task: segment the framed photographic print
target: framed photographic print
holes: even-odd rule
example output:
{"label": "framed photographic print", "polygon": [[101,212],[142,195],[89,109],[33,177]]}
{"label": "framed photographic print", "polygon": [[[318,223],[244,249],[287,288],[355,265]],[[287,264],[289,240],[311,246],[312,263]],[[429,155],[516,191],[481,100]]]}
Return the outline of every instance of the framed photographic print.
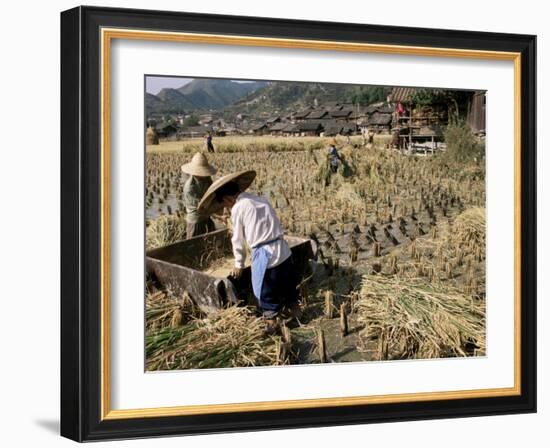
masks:
{"label": "framed photographic print", "polygon": [[104,8],[80,7],[61,13],[62,322],[61,435],[80,441],[536,412],[536,347],[535,36]]}

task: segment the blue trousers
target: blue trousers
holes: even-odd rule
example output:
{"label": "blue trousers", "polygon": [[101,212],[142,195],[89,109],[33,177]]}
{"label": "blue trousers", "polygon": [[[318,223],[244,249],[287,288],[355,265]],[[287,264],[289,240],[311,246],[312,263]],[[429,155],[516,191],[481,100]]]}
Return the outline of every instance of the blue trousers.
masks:
{"label": "blue trousers", "polygon": [[290,307],[298,302],[298,293],[296,289],[296,277],[291,256],[287,260],[276,266],[265,271],[261,292],[261,300],[259,300],[259,305],[265,318],[270,318],[276,317],[280,310],[285,306]]}

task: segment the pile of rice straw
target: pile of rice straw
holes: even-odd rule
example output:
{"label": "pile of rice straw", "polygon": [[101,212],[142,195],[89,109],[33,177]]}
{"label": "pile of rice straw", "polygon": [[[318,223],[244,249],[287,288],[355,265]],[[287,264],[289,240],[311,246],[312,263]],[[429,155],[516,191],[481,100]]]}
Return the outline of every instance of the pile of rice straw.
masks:
{"label": "pile of rice straw", "polygon": [[456,217],[451,231],[449,237],[450,243],[456,246],[466,247],[470,249],[474,249],[478,247],[485,247],[486,227],[485,208],[479,207],[476,207],[466,210]]}
{"label": "pile of rice straw", "polygon": [[265,365],[274,365],[278,363],[278,339],[264,336],[264,324],[261,318],[255,317],[250,309],[243,307],[231,306],[209,315],[203,319],[193,319],[178,328],[167,327],[146,336],[146,370],[164,370],[232,367],[243,367]]}
{"label": "pile of rice straw", "polygon": [[149,249],[160,247],[182,240],[186,238],[186,225],[185,218],[174,215],[164,215],[150,221],[146,229],[146,248]]}
{"label": "pile of rice straw", "polygon": [[435,358],[480,355],[485,353],[485,302],[462,294],[448,285],[434,285],[423,279],[401,279],[396,276],[366,275],[356,305],[359,322],[365,326],[360,335],[363,349],[367,348],[367,342],[378,340],[378,359]]}
{"label": "pile of rice straw", "polygon": [[160,290],[162,291],[147,292],[145,302],[146,330],[148,333],[169,327],[175,328],[192,319],[200,316],[200,312],[194,304],[189,296],[185,294],[181,297],[177,297],[169,290]]}

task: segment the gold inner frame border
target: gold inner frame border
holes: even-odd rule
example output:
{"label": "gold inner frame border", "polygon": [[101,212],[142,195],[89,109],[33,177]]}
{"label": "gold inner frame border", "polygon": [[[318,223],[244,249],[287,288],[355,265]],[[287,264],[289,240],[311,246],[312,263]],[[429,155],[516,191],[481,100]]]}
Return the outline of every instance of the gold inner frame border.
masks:
{"label": "gold inner frame border", "polygon": [[[165,32],[133,29],[101,28],[101,35],[101,264],[101,334],[100,345],[101,367],[101,420],[194,415],[222,413],[296,409],[442,400],[513,396],[521,394],[521,173],[521,53],[463,49],[329,41],[238,36],[191,33]],[[127,409],[111,409],[110,365],[110,151],[110,51],[112,39],[178,42],[220,45],[231,45],[374,53],[514,61],[514,67],[514,386],[508,388],[412,393],[292,400],[254,402]]]}

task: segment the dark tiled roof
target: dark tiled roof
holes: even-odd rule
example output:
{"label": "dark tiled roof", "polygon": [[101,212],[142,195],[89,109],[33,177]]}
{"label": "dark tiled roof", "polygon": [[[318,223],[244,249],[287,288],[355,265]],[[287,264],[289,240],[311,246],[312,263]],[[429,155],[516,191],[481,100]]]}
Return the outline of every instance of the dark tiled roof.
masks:
{"label": "dark tiled roof", "polygon": [[284,128],[281,130],[284,132],[299,132],[299,128],[296,124],[290,123],[288,124],[286,124]]}
{"label": "dark tiled roof", "polygon": [[309,107],[297,112],[294,114],[294,118],[301,119],[301,118],[305,118],[311,111],[312,110],[311,107]]}
{"label": "dark tiled roof", "polygon": [[368,122],[369,125],[387,125],[391,123],[392,118],[391,114],[374,113],[369,119]]}
{"label": "dark tiled roof", "polygon": [[306,117],[308,120],[315,119],[319,119],[323,118],[328,115],[328,112],[326,110],[320,109],[322,110],[317,109],[310,112]]}
{"label": "dark tiled roof", "polygon": [[349,116],[352,112],[352,110],[350,109],[344,109],[336,111],[331,111],[331,116],[335,118],[344,118]]}
{"label": "dark tiled roof", "polygon": [[328,126],[324,128],[325,135],[329,135],[330,136],[339,134],[342,130],[342,126],[338,126],[334,125],[336,126]]}
{"label": "dark tiled roof", "polygon": [[252,127],[253,132],[254,131],[258,131],[267,128],[267,124],[266,123],[262,123]]}
{"label": "dark tiled roof", "polygon": [[162,131],[166,129],[171,128],[176,129],[176,125],[172,124],[174,123],[168,123],[164,122],[156,125],[156,129]]}
{"label": "dark tiled roof", "polygon": [[278,123],[276,123],[272,126],[270,128],[271,131],[281,131],[286,127],[288,123],[284,123],[280,122]]}
{"label": "dark tiled roof", "polygon": [[300,131],[319,131],[323,129],[323,124],[319,121],[307,121],[298,123],[297,122],[297,126]]}

